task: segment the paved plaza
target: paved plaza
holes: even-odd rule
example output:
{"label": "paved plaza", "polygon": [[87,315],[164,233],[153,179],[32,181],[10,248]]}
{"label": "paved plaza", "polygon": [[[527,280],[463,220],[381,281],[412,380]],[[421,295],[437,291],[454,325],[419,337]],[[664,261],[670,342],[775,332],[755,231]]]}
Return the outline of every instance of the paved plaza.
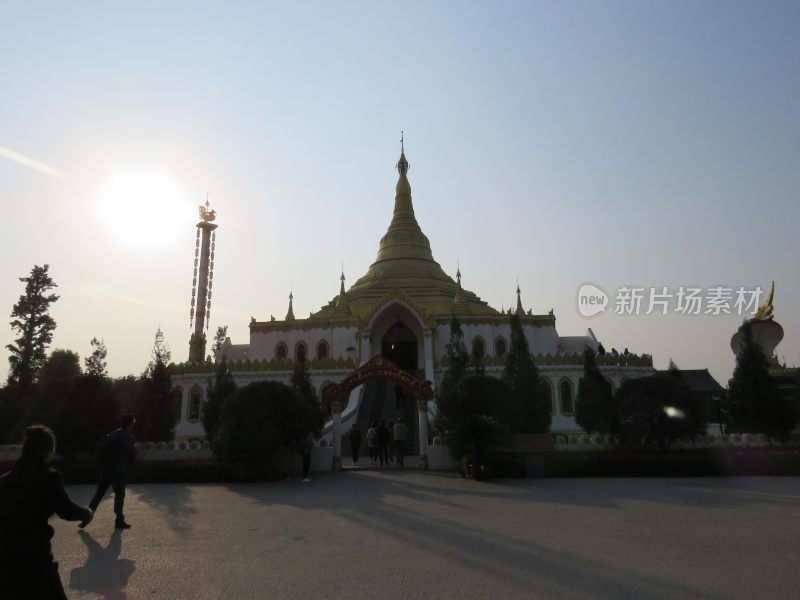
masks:
{"label": "paved plaza", "polygon": [[[54,550],[68,595],[74,599],[218,599],[503,598],[586,599],[594,598],[715,599],[800,599],[800,478],[500,480],[486,483],[462,480],[456,475],[407,471],[367,469],[314,476],[310,484],[292,480],[264,484],[130,485],[126,512],[133,530],[114,533],[110,498],[104,501],[87,532],[79,532],[74,524],[55,520]],[[80,504],[89,502],[92,486],[69,486],[69,492]]]}

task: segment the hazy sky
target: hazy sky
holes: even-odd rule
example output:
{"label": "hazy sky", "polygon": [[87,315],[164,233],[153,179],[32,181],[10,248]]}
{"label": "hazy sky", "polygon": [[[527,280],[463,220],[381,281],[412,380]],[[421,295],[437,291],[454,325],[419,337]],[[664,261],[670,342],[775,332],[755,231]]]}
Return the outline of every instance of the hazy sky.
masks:
{"label": "hazy sky", "polygon": [[[366,271],[391,218],[401,129],[405,134],[416,215],[439,263],[452,275],[459,259],[464,285],[496,307],[512,305],[518,276],[525,306],[540,314],[554,308],[560,335],[582,335],[589,326],[607,347],[652,353],[659,368],[672,357],[681,368],[709,368],[724,386],[734,366],[729,339],[741,321],[740,316],[617,316],[611,310],[589,320],[578,315],[577,287],[590,281],[613,293],[619,287],[732,287],[777,284],[774,310],[787,335],[777,351],[789,364],[800,365],[800,240],[800,2],[635,2],[553,2],[43,3],[0,3],[0,196],[4,213],[0,271],[0,308],[8,314],[24,288],[18,280],[35,264],[49,263],[61,297],[51,311],[58,323],[53,346],[87,353],[92,336],[105,338],[111,375],[138,374],[146,367],[155,330],[161,325],[176,361],[187,359],[196,207],[208,194],[219,222],[211,329],[226,323],[234,343],[247,343],[249,318],[284,317],[291,285],[298,317],[317,309],[337,294],[342,263],[349,285]],[[12,341],[8,326],[0,342]]]}

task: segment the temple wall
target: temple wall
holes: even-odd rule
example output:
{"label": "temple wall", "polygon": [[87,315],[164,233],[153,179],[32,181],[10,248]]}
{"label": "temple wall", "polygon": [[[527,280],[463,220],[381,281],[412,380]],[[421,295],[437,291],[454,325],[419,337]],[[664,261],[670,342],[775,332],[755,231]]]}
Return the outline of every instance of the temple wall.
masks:
{"label": "temple wall", "polygon": [[291,330],[267,332],[268,333],[257,332],[251,333],[248,356],[251,360],[274,359],[277,346],[281,342],[287,345],[287,358],[294,358],[297,345],[302,342],[306,345],[308,358],[317,358],[317,345],[322,341],[327,342],[329,350],[329,358],[356,358],[357,352],[356,334],[358,330],[354,327],[324,327],[304,329],[300,327]]}
{"label": "temple wall", "polygon": [[[488,356],[495,356],[495,343],[498,338],[505,340],[507,351],[510,346],[510,325],[506,323],[471,323],[467,322],[461,324],[467,351],[471,352],[473,340],[478,337],[482,338],[485,344],[485,351]],[[523,328],[530,350],[533,354],[555,354],[559,352],[559,336],[554,326],[538,326],[524,324]],[[450,331],[450,324],[438,324],[436,331],[435,350],[435,357],[440,360],[447,352],[446,346],[449,341]],[[591,338],[586,337],[586,343],[593,343]]]}

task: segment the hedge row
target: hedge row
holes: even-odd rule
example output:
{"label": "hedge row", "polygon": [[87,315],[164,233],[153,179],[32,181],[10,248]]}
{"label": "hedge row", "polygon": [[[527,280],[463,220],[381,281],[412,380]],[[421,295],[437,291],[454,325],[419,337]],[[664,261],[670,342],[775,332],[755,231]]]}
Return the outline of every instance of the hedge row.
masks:
{"label": "hedge row", "polygon": [[496,478],[515,478],[529,476],[532,464],[544,477],[696,477],[703,476],[800,475],[800,449],[711,449],[660,451],[656,450],[624,450],[616,451],[587,451],[571,453],[558,452],[535,454],[501,453],[491,456],[490,463],[491,475]]}
{"label": "hedge row", "polygon": [[[493,454],[488,462],[492,478],[523,478],[527,476],[561,477],[675,477],[767,475],[771,476],[800,475],[800,449],[714,449],[659,451],[626,449],[617,451],[528,453],[505,452]],[[128,481],[132,483],[198,483],[273,481],[299,474],[299,467],[296,471],[285,462],[247,464],[210,460],[150,461],[138,463],[129,472]],[[65,482],[71,484],[96,484],[98,477],[97,467],[90,463],[54,464],[63,475]],[[10,469],[13,463],[0,463],[0,474]]]}
{"label": "hedge row", "polygon": [[[150,461],[138,463],[129,470],[127,479],[128,483],[203,483],[273,481],[299,474],[299,468],[296,472],[288,472],[285,467],[277,464],[261,463],[251,465],[221,462],[214,460],[189,460],[185,461]],[[62,474],[66,484],[94,484],[98,482],[99,472],[97,466],[91,463],[53,464]],[[12,467],[14,463],[0,463],[0,475]]]}

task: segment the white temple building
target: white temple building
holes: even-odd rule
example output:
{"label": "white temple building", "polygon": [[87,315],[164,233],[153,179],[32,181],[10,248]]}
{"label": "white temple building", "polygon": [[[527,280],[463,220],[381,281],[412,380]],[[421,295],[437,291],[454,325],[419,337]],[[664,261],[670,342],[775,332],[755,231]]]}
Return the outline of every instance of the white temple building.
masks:
{"label": "white temple building", "polygon": [[[392,219],[379,244],[376,258],[366,273],[348,288],[342,273],[339,293],[318,311],[307,318],[295,318],[290,293],[288,310],[283,320],[251,320],[249,341],[235,344],[228,337],[216,359],[225,354],[238,386],[266,379],[289,383],[295,359],[305,358],[313,385],[318,393],[327,382],[339,383],[356,369],[378,357],[389,360],[418,380],[428,380],[436,391],[447,369],[443,363],[453,315],[460,321],[467,349],[481,358],[487,374],[501,375],[510,339],[509,310],[505,312],[492,307],[473,292],[462,287],[460,271],[452,278],[434,259],[429,242],[415,218],[408,176],[409,164],[401,150]],[[598,351],[601,343],[591,329],[579,336],[560,336],[553,311],[540,315],[524,308],[522,294],[517,287],[517,313],[541,376],[550,386],[553,432],[580,432],[573,417],[579,380],[583,371],[583,351],[586,345]],[[333,430],[382,418],[404,417],[412,431],[418,432],[414,445],[425,439],[419,452],[425,454],[429,414],[435,410],[435,400],[425,406],[410,399],[397,401],[393,383],[375,381],[355,387],[340,415],[341,424],[329,422],[325,435],[332,441]],[[215,366],[203,361],[205,342],[202,325],[208,299],[203,291],[198,297],[197,318],[190,361],[173,368],[173,383],[181,389],[180,418],[175,432],[178,440],[204,437],[199,413]],[[653,374],[652,356],[614,353],[596,357],[601,370],[615,389],[626,379]],[[198,225],[198,249],[200,255],[199,290],[210,289],[209,272],[213,265],[213,244],[208,252],[209,225],[206,217]],[[204,266],[202,250],[207,254]]]}

